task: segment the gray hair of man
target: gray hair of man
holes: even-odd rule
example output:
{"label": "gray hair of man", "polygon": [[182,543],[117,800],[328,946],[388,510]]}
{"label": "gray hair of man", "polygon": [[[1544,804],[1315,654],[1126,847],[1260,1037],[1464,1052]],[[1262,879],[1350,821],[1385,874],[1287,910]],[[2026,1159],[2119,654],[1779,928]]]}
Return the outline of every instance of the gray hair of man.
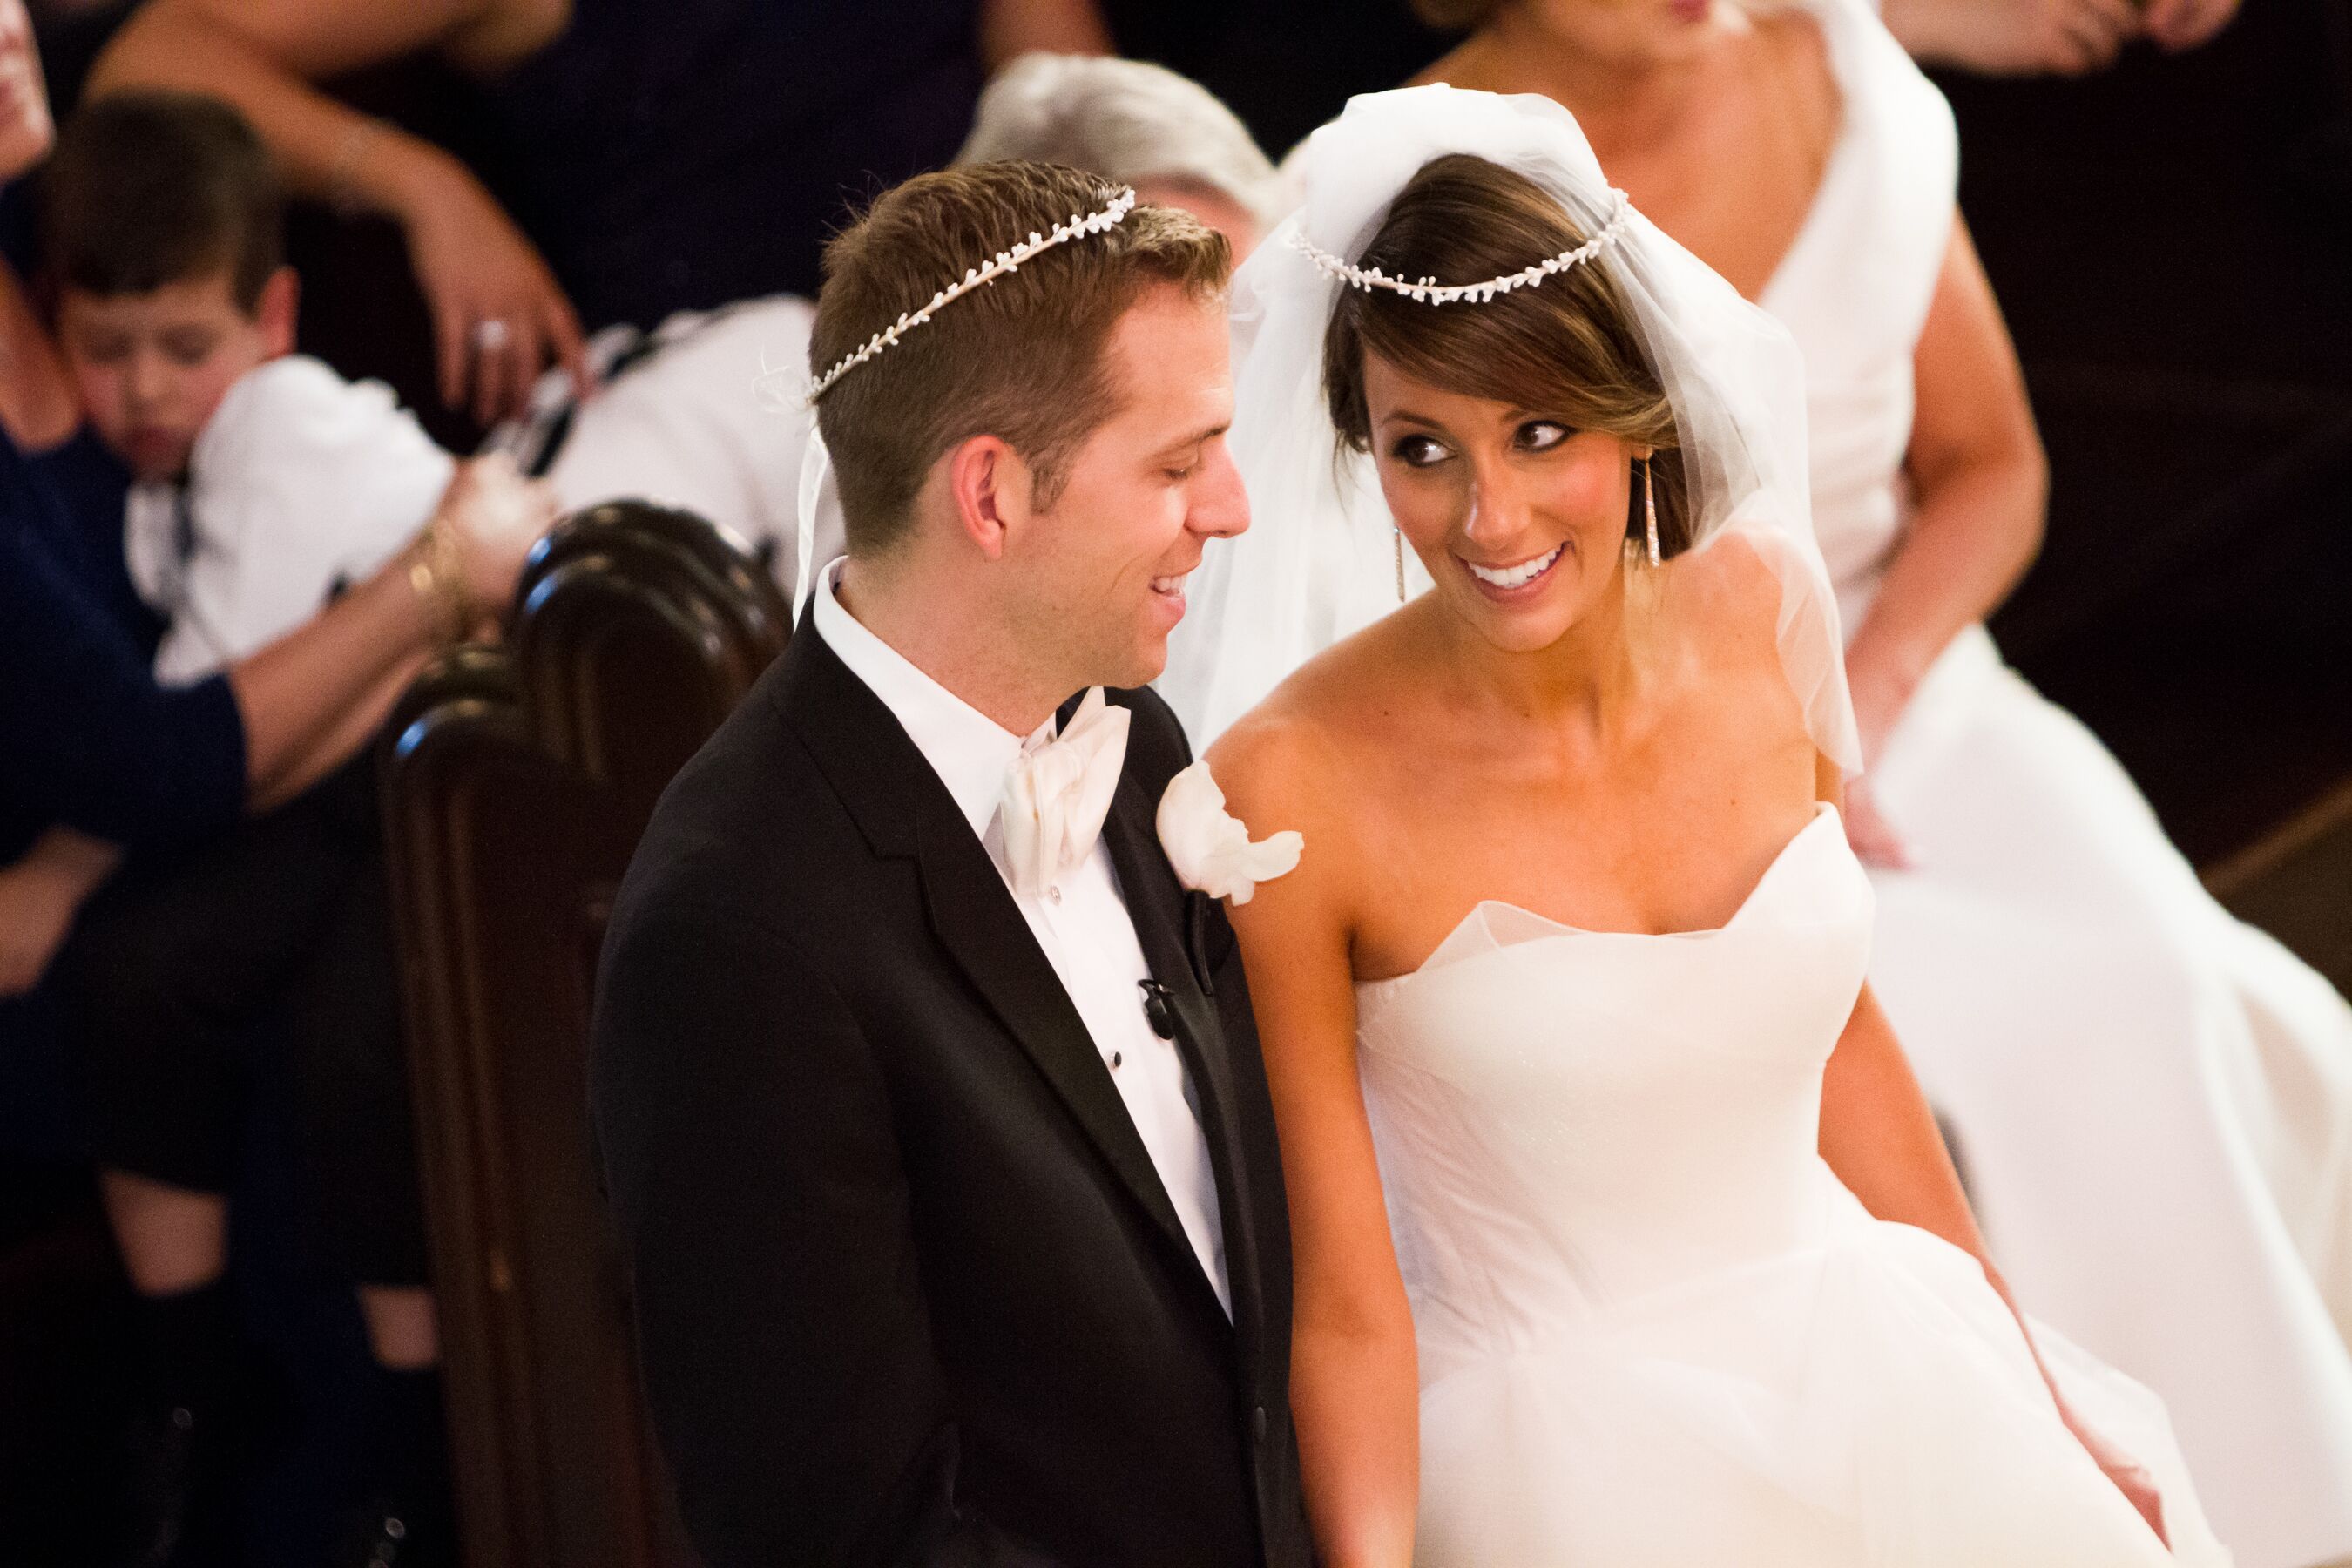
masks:
{"label": "gray hair of man", "polygon": [[1158,65],[1113,58],[1032,53],[1018,58],[995,78],[980,100],[973,129],[955,161],[963,163],[1016,159],[1066,164],[1137,187],[1147,202],[1155,199],[1150,185],[1202,188],[1239,206],[1262,235],[1286,214],[1280,184],[1273,165],[1233,111],[1200,84]]}

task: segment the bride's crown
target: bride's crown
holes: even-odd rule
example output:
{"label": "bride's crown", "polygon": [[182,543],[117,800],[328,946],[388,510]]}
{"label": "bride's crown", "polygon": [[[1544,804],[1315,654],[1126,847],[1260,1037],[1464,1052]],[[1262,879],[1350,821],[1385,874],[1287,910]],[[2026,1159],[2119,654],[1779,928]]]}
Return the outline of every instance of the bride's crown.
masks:
{"label": "bride's crown", "polygon": [[[1106,189],[1107,205],[1088,215],[1075,214],[1045,233],[1032,231],[1024,241],[997,254],[982,265],[967,269],[962,278],[936,293],[924,307],[904,313],[822,374],[808,382],[801,401],[812,407],[843,374],[897,343],[905,333],[924,323],[946,304],[1013,271],[1040,253],[1072,239],[1100,234],[1123,222],[1138,203],[1133,188],[1124,188],[1114,195]],[[772,389],[782,372],[770,372],[760,378],[762,390]]]}
{"label": "bride's crown", "polygon": [[1293,231],[1286,242],[1323,272],[1348,287],[1383,289],[1423,302],[1439,305],[1465,300],[1484,302],[1523,287],[1538,287],[1545,278],[1589,261],[1621,237],[1632,212],[1625,192],[1612,188],[1610,216],[1601,230],[1584,243],[1511,274],[1469,284],[1440,285],[1433,276],[1412,279],[1388,277],[1380,268],[1363,268],[1320,248],[1307,238],[1303,226]]}

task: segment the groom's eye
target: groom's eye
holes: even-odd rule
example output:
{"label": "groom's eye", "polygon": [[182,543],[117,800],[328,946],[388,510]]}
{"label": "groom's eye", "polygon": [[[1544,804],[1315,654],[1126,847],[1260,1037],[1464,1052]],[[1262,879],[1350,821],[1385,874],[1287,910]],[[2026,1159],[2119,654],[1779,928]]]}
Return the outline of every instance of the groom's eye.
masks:
{"label": "groom's eye", "polygon": [[1449,455],[1446,447],[1427,435],[1412,434],[1401,438],[1391,447],[1391,456],[1412,468],[1426,468],[1441,461]]}
{"label": "groom's eye", "polygon": [[1543,452],[1557,447],[1568,438],[1571,432],[1565,424],[1549,420],[1533,420],[1521,425],[1516,433],[1517,443],[1522,451]]}

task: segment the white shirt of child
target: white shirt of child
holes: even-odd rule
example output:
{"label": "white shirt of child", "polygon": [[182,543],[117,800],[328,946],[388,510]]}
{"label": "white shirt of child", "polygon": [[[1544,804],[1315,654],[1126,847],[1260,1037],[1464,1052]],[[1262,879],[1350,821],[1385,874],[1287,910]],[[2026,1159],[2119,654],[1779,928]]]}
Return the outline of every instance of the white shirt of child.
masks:
{"label": "white shirt of child", "polygon": [[202,679],[298,627],[324,605],[338,584],[353,584],[373,574],[427,523],[453,476],[454,464],[380,382],[350,383],[317,359],[297,355],[272,360],[235,383],[196,437],[184,485],[148,482],[132,488],[126,513],[125,560],[142,598],[170,622],[153,664],[157,679],[176,684]]}
{"label": "white shirt of child", "polygon": [[1038,897],[1024,897],[1013,887],[997,815],[1007,773],[1023,750],[1024,738],[1005,730],[933,680],[844,609],[835,595],[840,562],[821,571],[811,613],[825,644],[887,707],[940,779],[983,847],[1088,1031],[1207,1277],[1230,1317],[1231,1307],[1219,1204],[1192,1087],[1178,1047],[1150,1027],[1139,983],[1151,977],[1106,849],[1099,840],[1087,858]]}

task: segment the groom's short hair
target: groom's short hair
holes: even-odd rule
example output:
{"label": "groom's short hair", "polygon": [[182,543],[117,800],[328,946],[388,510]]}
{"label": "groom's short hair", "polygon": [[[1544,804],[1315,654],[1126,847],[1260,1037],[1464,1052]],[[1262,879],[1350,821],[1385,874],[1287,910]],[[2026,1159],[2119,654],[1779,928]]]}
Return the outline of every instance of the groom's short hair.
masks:
{"label": "groom's short hair", "polygon": [[[1102,354],[1113,325],[1151,284],[1170,283],[1204,300],[1223,290],[1232,264],[1224,237],[1186,213],[1168,207],[1138,206],[1119,225],[1052,247],[1009,274],[948,304],[891,347],[844,374],[817,402],[818,426],[833,458],[850,552],[865,558],[888,551],[907,534],[916,497],[940,455],[975,435],[995,435],[1021,454],[1036,476],[1042,503],[1050,506],[1076,450],[1120,405]],[[856,352],[875,333],[1012,246],[1106,206],[1119,192],[1098,176],[1058,165],[1006,161],[961,166],[916,177],[881,195],[859,219],[828,243],[809,358],[819,374]]]}

